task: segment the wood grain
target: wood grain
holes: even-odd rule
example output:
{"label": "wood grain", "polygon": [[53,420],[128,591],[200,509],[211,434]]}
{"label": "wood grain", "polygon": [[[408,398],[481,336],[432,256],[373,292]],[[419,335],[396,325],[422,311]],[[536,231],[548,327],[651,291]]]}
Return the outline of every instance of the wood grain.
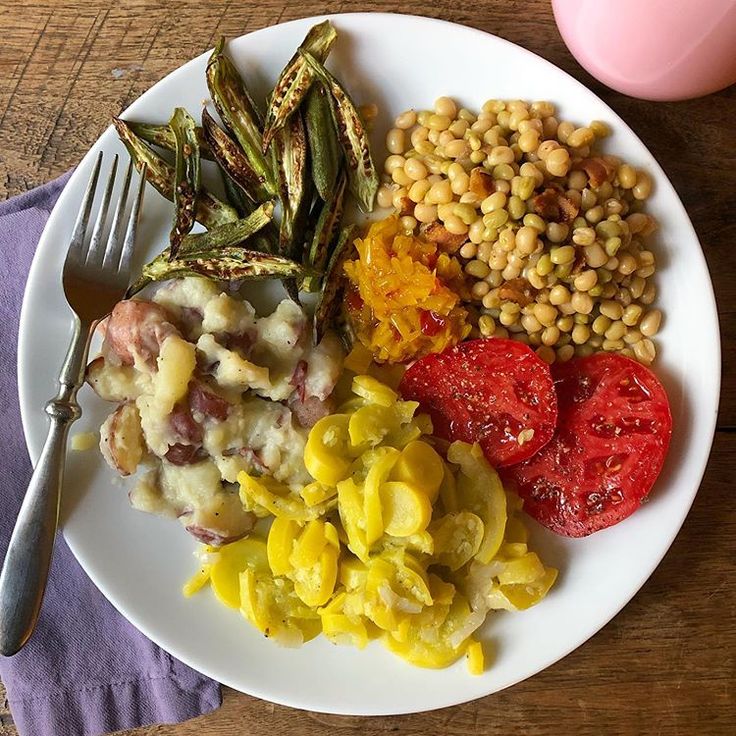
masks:
{"label": "wood grain", "polygon": [[[713,278],[722,322],[724,379],[717,437],[708,470],[691,514],[663,563],[625,610],[584,646],[545,672],[507,691],[467,705],[415,716],[367,719],[335,717],[299,712],[226,690],[221,710],[184,724],[126,731],[127,736],[207,736],[276,734],[313,736],[328,731],[337,736],[399,732],[412,735],[439,733],[451,736],[471,733],[540,735],[731,734],[736,720],[736,634],[733,612],[736,607],[736,521],[732,485],[736,444],[736,384],[731,376],[736,370],[736,258],[736,218],[730,200],[736,191],[736,87],[698,100],[653,105],[609,91],[581,69],[567,51],[555,27],[548,0],[491,0],[468,4],[439,0],[426,4],[410,0],[401,4],[400,11],[447,19],[495,33],[544,56],[594,90],[628,122],[661,163],[684,202],[700,238]],[[396,3],[376,0],[367,3],[266,0],[251,3],[219,0],[0,0],[0,199],[13,196],[63,173],[77,162],[117,113],[170,71],[211,46],[218,35],[234,36],[292,18],[334,12],[398,10]],[[16,734],[8,710],[0,711],[0,736]]]}

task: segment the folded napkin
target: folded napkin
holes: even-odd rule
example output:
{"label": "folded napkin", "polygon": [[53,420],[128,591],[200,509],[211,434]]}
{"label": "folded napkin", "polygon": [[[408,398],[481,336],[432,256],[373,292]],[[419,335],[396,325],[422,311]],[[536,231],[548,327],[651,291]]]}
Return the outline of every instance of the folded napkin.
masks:
{"label": "folded napkin", "polygon": [[[161,722],[176,723],[210,711],[221,705],[219,685],[180,663],[144,637],[113,608],[82,571],[62,538],[58,534],[49,583],[37,628],[27,646],[12,658],[0,658],[0,675],[5,685],[13,718],[21,736],[89,736]],[[19,314],[26,278],[38,240],[52,208],[68,178],[68,174],[44,186],[0,204],[0,350],[0,446],[3,456],[0,466],[0,485],[3,495],[3,510],[0,516],[0,551],[3,557],[31,470],[24,442],[18,404],[16,378],[16,351]]]}

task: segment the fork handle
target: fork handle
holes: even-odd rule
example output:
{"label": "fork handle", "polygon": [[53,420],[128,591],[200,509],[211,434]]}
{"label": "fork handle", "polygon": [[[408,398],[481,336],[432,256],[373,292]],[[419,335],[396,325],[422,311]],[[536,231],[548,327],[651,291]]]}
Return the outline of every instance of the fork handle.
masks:
{"label": "fork handle", "polygon": [[68,433],[72,423],[82,415],[76,399],[77,392],[82,384],[91,335],[91,324],[82,324],[77,318],[74,333],[60,376],[60,389],[56,397],[46,404],[45,411],[50,419],[49,431],[23,500],[0,574],[0,654],[10,656],[19,651],[29,639],[34,629],[40,611],[53,552],[54,539],[57,528]]}

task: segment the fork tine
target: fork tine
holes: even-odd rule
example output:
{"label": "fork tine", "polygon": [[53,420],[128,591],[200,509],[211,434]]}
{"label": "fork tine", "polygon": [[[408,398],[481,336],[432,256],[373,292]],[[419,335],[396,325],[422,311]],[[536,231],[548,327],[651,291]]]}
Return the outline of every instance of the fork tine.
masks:
{"label": "fork tine", "polygon": [[104,192],[88,249],[86,258],[87,262],[99,260],[102,249],[101,245],[103,232],[105,227],[112,191],[114,186],[118,163],[118,155],[115,154],[108,178],[106,183]]}
{"label": "fork tine", "polygon": [[141,169],[138,190],[134,201],[132,207],[127,226],[118,268],[121,273],[129,274],[132,257],[134,249],[137,226],[144,194],[146,182],[147,165],[144,163]]}
{"label": "fork tine", "polygon": [[132,159],[129,159],[124,181],[123,185],[113,217],[113,219],[103,260],[103,268],[112,266],[117,264],[120,254],[120,247],[121,233],[123,222],[123,217],[127,204],[130,185],[132,176],[133,164]]}
{"label": "fork tine", "polygon": [[103,156],[101,151],[97,157],[93,170],[90,177],[74,228],[69,247],[69,254],[81,258],[83,257],[85,237],[98,180]]}

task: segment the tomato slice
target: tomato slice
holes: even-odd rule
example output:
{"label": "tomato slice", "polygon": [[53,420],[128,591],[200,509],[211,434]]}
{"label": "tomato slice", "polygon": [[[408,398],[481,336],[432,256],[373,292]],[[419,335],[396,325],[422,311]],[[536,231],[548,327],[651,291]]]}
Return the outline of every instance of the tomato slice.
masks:
{"label": "tomato slice", "polygon": [[554,432],[557,414],[557,402],[549,366],[526,345],[509,339],[489,338],[463,342],[439,354],[429,355],[415,362],[405,373],[399,388],[403,398],[418,401],[422,411],[430,415],[436,435],[445,439],[479,443],[491,465],[498,467],[518,463],[532,456],[550,440]]}
{"label": "tomato slice", "polygon": [[559,410],[558,427],[554,437],[538,454],[521,464],[503,471],[504,480],[516,485],[527,512],[543,525],[560,534],[571,537],[582,537],[617,523],[632,514],[644,501],[661,470],[671,438],[672,420],[667,396],[660,382],[648,368],[631,359],[613,353],[600,353],[584,358],[579,358],[553,367]]}

